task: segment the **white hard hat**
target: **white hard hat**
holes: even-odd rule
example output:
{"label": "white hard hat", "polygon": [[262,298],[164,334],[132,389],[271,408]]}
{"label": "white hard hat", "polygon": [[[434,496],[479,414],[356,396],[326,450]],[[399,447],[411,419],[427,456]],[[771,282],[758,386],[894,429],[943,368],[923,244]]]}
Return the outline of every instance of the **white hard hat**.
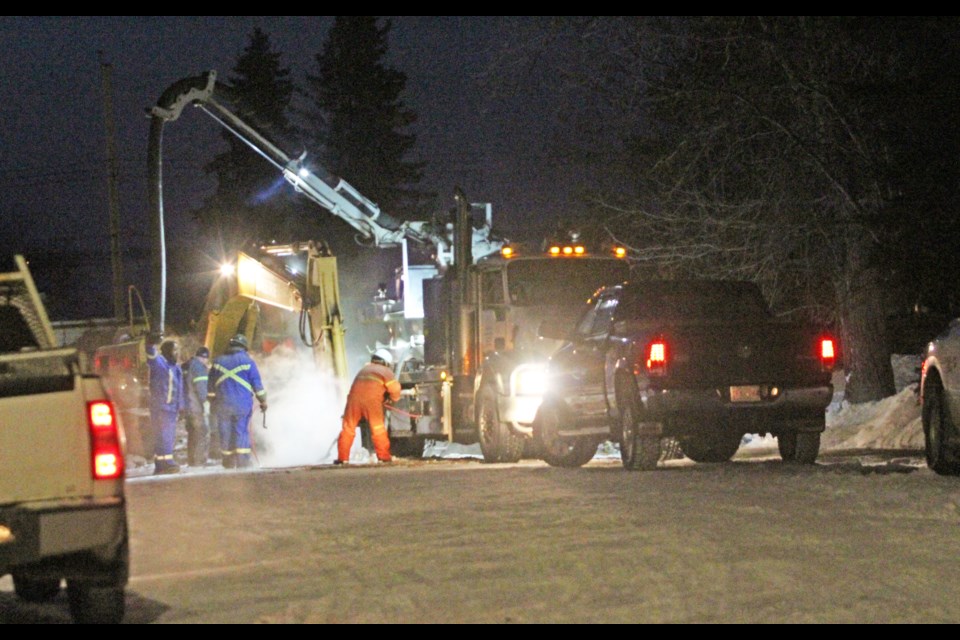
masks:
{"label": "white hard hat", "polygon": [[378,348],[373,354],[373,358],[378,358],[384,361],[387,365],[391,365],[395,362],[391,351],[385,348]]}

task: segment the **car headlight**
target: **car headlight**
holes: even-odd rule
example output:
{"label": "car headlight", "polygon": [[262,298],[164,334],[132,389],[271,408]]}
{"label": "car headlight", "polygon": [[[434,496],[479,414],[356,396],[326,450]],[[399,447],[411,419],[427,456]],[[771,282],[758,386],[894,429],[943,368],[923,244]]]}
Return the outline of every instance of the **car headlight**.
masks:
{"label": "car headlight", "polygon": [[521,396],[540,396],[544,395],[547,389],[547,378],[545,366],[539,365],[524,365],[515,370],[512,377],[512,388],[515,395]]}

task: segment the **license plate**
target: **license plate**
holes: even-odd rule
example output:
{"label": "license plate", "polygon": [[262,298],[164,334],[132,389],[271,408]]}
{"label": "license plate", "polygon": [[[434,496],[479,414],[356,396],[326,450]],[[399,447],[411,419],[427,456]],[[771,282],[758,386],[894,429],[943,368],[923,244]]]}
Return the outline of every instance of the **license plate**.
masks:
{"label": "license plate", "polygon": [[730,400],[734,403],[761,402],[761,390],[759,385],[747,385],[745,386],[730,386]]}

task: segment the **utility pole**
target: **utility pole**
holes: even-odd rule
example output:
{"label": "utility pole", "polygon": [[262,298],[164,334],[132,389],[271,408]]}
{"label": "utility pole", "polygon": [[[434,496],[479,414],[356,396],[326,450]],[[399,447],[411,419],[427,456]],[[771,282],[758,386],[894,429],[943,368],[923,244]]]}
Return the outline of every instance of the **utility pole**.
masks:
{"label": "utility pole", "polygon": [[120,320],[124,318],[124,291],[122,258],[120,246],[120,218],[118,188],[118,174],[114,133],[111,79],[112,67],[109,63],[102,62],[102,51],[101,60],[102,84],[107,151],[109,223],[112,275],[114,318]]}

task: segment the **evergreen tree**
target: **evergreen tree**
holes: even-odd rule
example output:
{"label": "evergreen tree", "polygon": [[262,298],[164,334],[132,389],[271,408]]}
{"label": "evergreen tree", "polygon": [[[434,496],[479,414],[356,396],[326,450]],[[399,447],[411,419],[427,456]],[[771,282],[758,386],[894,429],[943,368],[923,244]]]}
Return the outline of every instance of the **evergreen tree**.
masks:
{"label": "evergreen tree", "polygon": [[306,76],[320,135],[314,142],[316,149],[325,149],[321,162],[327,170],[344,179],[391,216],[403,219],[422,219],[427,204],[432,195],[417,190],[416,186],[422,178],[424,163],[405,159],[416,143],[415,136],[401,131],[416,121],[416,114],[405,106],[401,98],[407,79],[405,73],[385,67],[383,59],[387,51],[391,23],[388,19],[381,27],[376,16],[337,16],[321,53],[316,55],[318,74]]}
{"label": "evergreen tree", "polygon": [[[222,134],[228,146],[227,150],[215,157],[206,167],[206,171],[217,178],[217,190],[196,214],[202,228],[218,239],[226,256],[255,242],[292,240],[297,217],[296,194],[276,168],[232,133],[224,129]],[[233,112],[265,137],[282,147],[281,141],[292,133],[293,129],[287,115],[295,89],[288,68],[280,65],[281,54],[272,48],[269,36],[256,27],[225,84]]]}

